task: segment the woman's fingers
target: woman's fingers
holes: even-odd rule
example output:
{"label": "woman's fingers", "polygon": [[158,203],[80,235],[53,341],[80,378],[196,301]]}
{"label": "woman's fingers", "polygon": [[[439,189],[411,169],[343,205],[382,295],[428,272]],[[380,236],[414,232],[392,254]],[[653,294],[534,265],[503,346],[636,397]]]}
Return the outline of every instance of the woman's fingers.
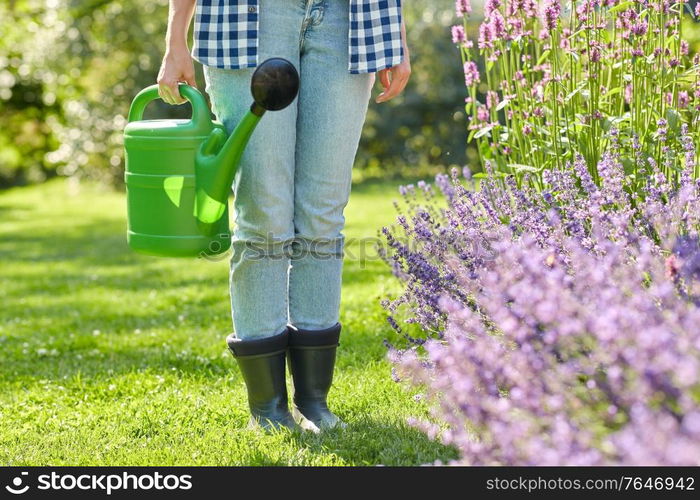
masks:
{"label": "woman's fingers", "polygon": [[179,86],[177,82],[173,84],[169,84],[167,88],[171,97],[173,101],[171,104],[179,105],[187,101],[183,98],[179,92]]}
{"label": "woman's fingers", "polygon": [[385,91],[389,86],[390,88],[391,78],[391,68],[387,68],[379,71],[379,75],[380,81]]}
{"label": "woman's fingers", "polygon": [[391,72],[391,68],[387,68],[376,72],[379,78],[380,83],[383,88],[383,90],[379,95],[376,100],[376,102],[382,102],[384,96],[387,90],[391,84],[391,78],[390,74]]}
{"label": "woman's fingers", "polygon": [[179,92],[179,88],[178,84],[173,85],[175,86],[170,87],[170,90],[173,97],[175,101],[175,104],[181,104],[187,101],[186,100],[186,99],[182,97],[180,93]]}
{"label": "woman's fingers", "polygon": [[193,74],[190,76],[185,76],[185,82],[189,85],[195,88],[197,88],[196,80]]}
{"label": "woman's fingers", "polygon": [[167,85],[161,84],[159,84],[159,95],[163,101],[169,104],[174,104],[174,97],[173,97],[170,89]]}
{"label": "woman's fingers", "polygon": [[[410,66],[403,64],[398,65],[379,72],[380,79],[385,89],[376,99],[377,103],[385,102],[395,97],[401,93],[407,85],[410,74]],[[389,71],[391,73],[391,77],[389,80]]]}

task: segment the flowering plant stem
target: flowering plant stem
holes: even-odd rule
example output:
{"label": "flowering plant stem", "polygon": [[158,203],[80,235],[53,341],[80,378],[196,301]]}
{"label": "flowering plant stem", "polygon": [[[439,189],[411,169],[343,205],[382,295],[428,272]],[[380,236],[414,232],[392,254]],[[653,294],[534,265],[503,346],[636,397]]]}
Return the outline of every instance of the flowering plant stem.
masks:
{"label": "flowering plant stem", "polygon": [[457,0],[456,9],[463,22],[453,27],[453,41],[459,45],[468,96],[466,110],[470,117],[468,141],[476,143],[481,161],[490,161],[498,174],[513,174],[520,186],[527,175],[540,188],[542,172],[549,168],[562,169],[581,153],[595,183],[601,182],[597,167],[609,145],[609,130],[617,129],[622,156],[630,158],[635,150],[640,161],[625,164],[625,173],[632,178],[631,188],[639,190],[652,158],[670,182],[679,182],[682,165],[674,168],[668,158],[683,149],[675,134],[683,123],[690,125],[692,140],[697,146],[698,136],[695,132],[700,106],[700,88],[698,84],[699,57],[689,55],[689,43],[682,38],[683,19],[697,18],[700,11],[686,14],[686,1],[660,0],[571,0],[562,7],[560,0],[537,2],[533,0],[485,0],[483,21],[479,24],[478,35],[471,34],[469,20],[473,10],[468,0]]}

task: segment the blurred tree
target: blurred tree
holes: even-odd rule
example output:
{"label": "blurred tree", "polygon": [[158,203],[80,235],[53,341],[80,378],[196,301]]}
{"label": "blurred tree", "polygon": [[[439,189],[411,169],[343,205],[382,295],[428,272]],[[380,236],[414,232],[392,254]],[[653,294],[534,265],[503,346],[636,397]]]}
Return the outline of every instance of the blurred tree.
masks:
{"label": "blurred tree", "polygon": [[[11,0],[0,3],[0,113],[0,186],[37,182],[53,175],[88,177],[113,184],[122,183],[123,167],[122,133],[131,100],[139,90],[155,82],[164,49],[164,36],[167,18],[167,0]],[[411,81],[403,96],[382,105],[371,104],[358,157],[356,178],[423,175],[429,165],[461,165],[465,162],[463,89],[458,50],[451,45],[449,29],[454,20],[452,0],[404,0],[413,72]],[[148,106],[147,117],[186,117],[190,114],[189,104],[173,107],[158,101]],[[205,88],[200,67],[196,65],[199,89]]]}

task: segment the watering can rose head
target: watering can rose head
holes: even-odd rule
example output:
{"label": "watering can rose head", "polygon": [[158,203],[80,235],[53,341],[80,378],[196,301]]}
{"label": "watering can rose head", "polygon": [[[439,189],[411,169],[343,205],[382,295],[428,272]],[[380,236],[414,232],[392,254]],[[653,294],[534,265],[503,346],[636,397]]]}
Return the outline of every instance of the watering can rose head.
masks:
{"label": "watering can rose head", "polygon": [[194,88],[180,83],[179,92],[192,104],[192,119],[142,120],[143,112],[149,102],[158,98],[158,86],[154,85],[142,90],[133,100],[124,134],[128,215],[128,243],[134,250],[162,256],[192,256],[223,253],[231,246],[228,222],[228,198],[235,173],[243,152],[257,124],[265,112],[283,109],[293,102],[298,92],[299,76],[293,64],[281,58],[272,58],[262,62],[252,75],[251,90],[254,102],[229,137],[221,123],[211,121],[211,113],[202,94]]}
{"label": "watering can rose head", "polygon": [[298,92],[299,86],[299,76],[294,66],[283,58],[270,58],[265,61],[257,68],[253,74],[251,82],[251,92],[254,99],[255,103],[265,110],[274,111],[280,110],[285,108],[293,102]]}

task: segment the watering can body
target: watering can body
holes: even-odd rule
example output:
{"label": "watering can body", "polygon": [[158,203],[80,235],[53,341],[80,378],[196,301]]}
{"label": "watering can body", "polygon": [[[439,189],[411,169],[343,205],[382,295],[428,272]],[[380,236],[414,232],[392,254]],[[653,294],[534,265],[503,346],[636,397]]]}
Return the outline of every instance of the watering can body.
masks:
{"label": "watering can body", "polygon": [[282,58],[271,58],[261,63],[252,75],[251,90],[254,102],[228,137],[222,124],[212,120],[206,100],[198,90],[185,84],[179,84],[180,94],[192,104],[192,120],[143,120],[143,111],[148,103],[159,97],[158,86],[153,85],[139,92],[132,103],[124,133],[124,142],[126,162],[125,180],[127,189],[128,243],[131,248],[142,253],[172,257],[213,256],[227,251],[230,247],[228,200],[234,176],[244,150],[254,130],[265,112],[283,109],[295,99],[299,86],[299,77],[294,65]]}
{"label": "watering can body", "polygon": [[228,208],[226,204],[219,216],[204,231],[196,213],[196,156],[202,144],[215,129],[225,134],[222,124],[211,120],[209,110],[204,98],[196,89],[184,85],[180,86],[181,94],[191,102],[193,111],[192,120],[171,119],[153,120],[142,120],[143,110],[148,103],[158,97],[158,87],[154,85],[143,90],[134,99],[124,133],[126,163],[125,180],[127,192],[127,205],[128,223],[127,238],[129,246],[136,251],[153,255],[173,257],[188,257],[220,254],[228,250],[230,243]]}

